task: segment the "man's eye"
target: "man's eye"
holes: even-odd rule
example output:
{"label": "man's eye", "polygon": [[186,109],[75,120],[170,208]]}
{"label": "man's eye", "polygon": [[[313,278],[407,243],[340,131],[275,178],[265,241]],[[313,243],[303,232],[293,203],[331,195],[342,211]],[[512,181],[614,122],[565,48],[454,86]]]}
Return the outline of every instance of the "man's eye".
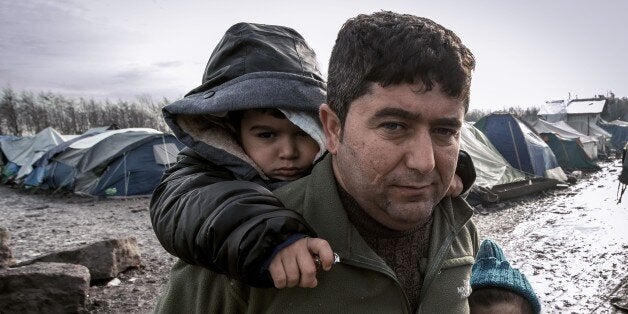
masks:
{"label": "man's eye", "polygon": [[271,132],[260,132],[262,133],[257,133],[257,137],[264,138],[273,138],[277,135],[275,133]]}
{"label": "man's eye", "polygon": [[380,127],[388,131],[397,131],[402,130],[404,126],[398,123],[394,122],[386,122],[381,124],[380,123]]}
{"label": "man's eye", "polygon": [[454,129],[446,128],[436,128],[432,131],[435,133],[439,135],[448,136],[455,136],[458,134],[458,130]]}

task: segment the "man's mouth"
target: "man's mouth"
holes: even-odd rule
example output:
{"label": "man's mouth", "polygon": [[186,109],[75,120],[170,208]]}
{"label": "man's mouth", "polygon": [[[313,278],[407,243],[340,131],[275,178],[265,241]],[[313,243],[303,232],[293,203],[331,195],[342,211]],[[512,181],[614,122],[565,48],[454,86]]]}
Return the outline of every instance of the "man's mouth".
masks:
{"label": "man's mouth", "polygon": [[426,193],[426,192],[431,185],[429,184],[397,184],[392,186],[393,188],[403,195],[410,196]]}

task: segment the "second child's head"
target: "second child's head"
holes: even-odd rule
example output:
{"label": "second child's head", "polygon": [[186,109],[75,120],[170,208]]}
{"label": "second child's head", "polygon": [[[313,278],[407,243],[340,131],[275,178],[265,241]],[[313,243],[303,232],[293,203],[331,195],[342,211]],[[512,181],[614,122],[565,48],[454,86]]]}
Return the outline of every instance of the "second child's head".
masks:
{"label": "second child's head", "polygon": [[319,144],[306,132],[293,123],[279,109],[254,109],[231,112],[228,118],[233,126],[238,141],[247,155],[255,162],[268,177],[279,180],[288,181],[296,180],[310,173],[315,159],[320,150]]}
{"label": "second child's head", "polygon": [[517,269],[513,268],[507,260],[502,250],[497,243],[489,239],[485,239],[482,243],[476,257],[476,261],[472,269],[472,273],[470,283],[472,288],[472,292],[469,298],[470,313],[475,314],[510,313],[517,314],[535,314],[540,313],[541,306],[538,298],[524,274]]}

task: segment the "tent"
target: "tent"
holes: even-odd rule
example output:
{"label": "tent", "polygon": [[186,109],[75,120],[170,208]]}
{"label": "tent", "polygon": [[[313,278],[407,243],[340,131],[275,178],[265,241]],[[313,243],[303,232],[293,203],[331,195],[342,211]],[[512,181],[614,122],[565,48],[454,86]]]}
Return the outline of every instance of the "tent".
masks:
{"label": "tent", "polygon": [[580,145],[578,139],[571,139],[560,136],[556,133],[551,132],[549,133],[541,133],[540,135],[543,139],[550,147],[554,153],[560,166],[564,169],[571,170],[581,169],[582,170],[599,170],[600,168],[585,152]]}
{"label": "tent", "polygon": [[14,163],[13,169],[18,170],[8,176],[14,176],[19,179],[27,175],[32,169],[32,164],[50,149],[58,145],[66,140],[62,135],[52,128],[48,127],[31,137],[24,137],[18,140],[12,141],[4,141],[0,142],[0,146],[9,163]]}
{"label": "tent", "polygon": [[491,188],[496,185],[514,182],[524,180],[526,177],[524,173],[512,167],[490,142],[488,138],[479,130],[470,124],[465,122],[461,130],[461,141],[460,148],[468,153],[471,157],[476,170],[476,178],[475,185],[487,188]]}
{"label": "tent", "polygon": [[[20,138],[15,136],[9,135],[0,135],[0,142],[8,141],[6,142],[14,141],[20,139]],[[1,144],[0,147],[0,166],[1,166],[5,165],[8,161],[1,148]]]}
{"label": "tent", "polygon": [[549,146],[529,127],[524,122],[509,114],[503,113],[494,113],[484,117],[474,124],[475,127],[482,131],[505,159],[514,167],[528,174],[540,177],[550,178],[562,181],[566,181],[567,177],[557,161],[555,156]]}
{"label": "tent", "polygon": [[183,145],[174,136],[149,129],[121,129],[101,133],[75,142],[68,149],[54,157],[47,167],[45,177],[45,183],[48,187],[57,189],[62,188],[69,189],[78,194],[96,196],[129,196],[150,195],[159,182],[164,170],[176,161],[176,156]]}
{"label": "tent", "polygon": [[593,120],[589,121],[577,120],[571,121],[566,121],[567,124],[578,131],[586,135],[596,138],[598,142],[598,153],[608,156],[608,150],[611,138],[611,134],[609,133],[599,126]]}
{"label": "tent", "polygon": [[54,156],[64,151],[76,142],[88,137],[105,132],[105,131],[113,129],[119,129],[115,125],[90,129],[83,134],[74,137],[50,149],[37,160],[33,164],[33,170],[28,174],[24,180],[24,185],[27,187],[39,187],[43,183],[46,167]]}
{"label": "tent", "polygon": [[[597,139],[591,136],[584,135],[573,128],[563,121],[552,123],[539,119],[530,123],[535,132],[541,135],[546,134],[557,134],[557,141],[568,142],[574,142],[574,144],[565,144],[571,146],[575,145],[579,147],[573,149],[575,154],[580,154],[584,153],[586,158],[591,162],[597,158]],[[558,163],[561,164],[561,167],[565,168],[561,162],[558,154],[564,152],[566,148],[564,145],[562,147],[550,145],[544,136],[541,136],[550,147],[558,159]],[[575,165],[570,166],[572,167],[566,167],[573,169]],[[566,156],[568,160],[570,156]]]}
{"label": "tent", "polygon": [[620,150],[625,146],[628,141],[628,122],[620,121],[621,120],[616,120],[609,122],[604,121],[600,119],[600,121],[598,121],[598,125],[606,131],[611,134],[611,143],[615,149]]}

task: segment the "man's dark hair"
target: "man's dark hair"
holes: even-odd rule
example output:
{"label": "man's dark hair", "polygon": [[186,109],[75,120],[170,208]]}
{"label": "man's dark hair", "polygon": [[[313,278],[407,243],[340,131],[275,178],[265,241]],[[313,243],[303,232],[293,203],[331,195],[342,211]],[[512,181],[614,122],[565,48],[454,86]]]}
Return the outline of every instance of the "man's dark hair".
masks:
{"label": "man's dark hair", "polygon": [[328,76],[328,87],[327,102],[344,124],[351,102],[368,92],[371,83],[377,83],[384,87],[391,85],[405,83],[422,83],[425,91],[431,91],[436,82],[446,95],[462,100],[467,112],[470,94],[471,72],[475,66],[475,59],[470,51],[453,32],[428,19],[406,14],[400,14],[388,11],[382,11],[367,15],[360,15],[347,21],[340,30],[330,58]]}
{"label": "man's dark hair", "polygon": [[516,305],[521,311],[521,313],[526,313],[533,314],[534,312],[532,306],[527,299],[520,295],[509,290],[498,288],[490,287],[488,288],[481,288],[473,291],[469,298],[469,305],[471,309],[471,313],[474,313],[474,309],[478,309],[480,307],[489,307],[501,303],[506,303]]}

